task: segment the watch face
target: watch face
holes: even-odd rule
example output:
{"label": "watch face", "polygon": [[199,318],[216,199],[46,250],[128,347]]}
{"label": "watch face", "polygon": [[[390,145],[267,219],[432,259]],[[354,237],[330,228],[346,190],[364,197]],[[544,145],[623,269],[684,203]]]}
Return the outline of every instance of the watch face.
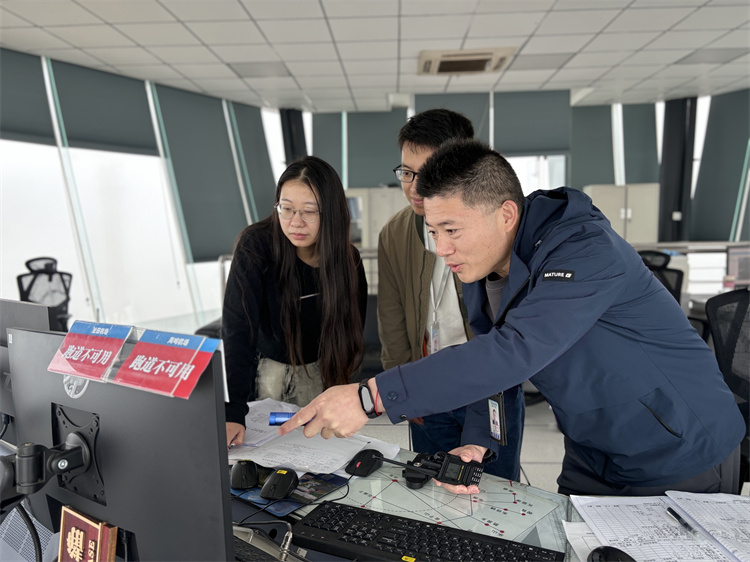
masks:
{"label": "watch face", "polygon": [[366,384],[362,384],[359,388],[360,399],[364,410],[367,414],[374,410],[374,406],[373,401],[369,388]]}

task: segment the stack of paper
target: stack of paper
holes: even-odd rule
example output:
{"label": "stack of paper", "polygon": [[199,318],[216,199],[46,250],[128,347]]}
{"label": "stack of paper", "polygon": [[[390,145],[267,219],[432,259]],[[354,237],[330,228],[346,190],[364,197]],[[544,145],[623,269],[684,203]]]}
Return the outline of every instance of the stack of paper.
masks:
{"label": "stack of paper", "polygon": [[297,406],[269,399],[251,403],[249,412],[246,418],[246,430],[244,444],[231,449],[229,453],[229,463],[249,459],[262,466],[269,467],[287,466],[301,472],[309,472],[325,474],[336,472],[346,465],[355,454],[365,447],[378,449],[386,458],[393,458],[399,451],[399,446],[359,435],[344,439],[335,438],[326,440],[318,435],[312,438],[305,438],[302,427],[282,437],[278,435],[277,427],[269,426],[269,412],[298,411]]}
{"label": "stack of paper", "polygon": [[[620,548],[639,561],[662,560],[739,560],[743,562],[750,562],[750,497],[725,494],[702,494],[668,491],[666,496],[642,497],[597,497],[571,496],[571,501],[601,543]],[[686,521],[690,528],[677,522],[666,511],[671,507]]]}

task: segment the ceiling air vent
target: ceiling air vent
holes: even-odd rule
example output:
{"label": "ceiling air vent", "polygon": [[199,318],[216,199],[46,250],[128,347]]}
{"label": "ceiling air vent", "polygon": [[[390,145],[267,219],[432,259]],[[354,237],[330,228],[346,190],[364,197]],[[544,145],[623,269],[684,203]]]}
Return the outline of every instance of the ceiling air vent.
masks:
{"label": "ceiling air vent", "polygon": [[422,51],[420,54],[418,75],[452,75],[476,73],[496,73],[501,71],[510,61],[516,50],[513,46],[504,48],[460,50],[456,51]]}

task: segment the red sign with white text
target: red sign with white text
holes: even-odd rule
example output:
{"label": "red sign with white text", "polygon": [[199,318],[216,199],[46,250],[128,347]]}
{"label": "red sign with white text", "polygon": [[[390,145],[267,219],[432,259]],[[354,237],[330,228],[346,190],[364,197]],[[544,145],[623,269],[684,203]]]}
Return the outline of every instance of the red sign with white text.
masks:
{"label": "red sign with white text", "polygon": [[153,392],[187,399],[194,388],[218,345],[219,340],[198,336],[146,330],[111,382]]}
{"label": "red sign with white text", "polygon": [[80,321],[76,321],[70,329],[48,367],[49,371],[92,379],[100,381],[106,381],[107,377],[132,329],[128,326],[101,324]]}

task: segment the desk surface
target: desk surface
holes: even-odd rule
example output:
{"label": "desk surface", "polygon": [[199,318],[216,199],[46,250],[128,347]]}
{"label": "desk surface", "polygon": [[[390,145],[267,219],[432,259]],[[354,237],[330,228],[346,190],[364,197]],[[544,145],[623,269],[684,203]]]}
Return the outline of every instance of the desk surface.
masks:
{"label": "desk surface", "polygon": [[[323,499],[425,521],[442,524],[482,534],[499,537],[568,553],[568,545],[562,523],[569,518],[571,511],[568,497],[486,474],[482,477],[479,494],[457,495],[446,491],[429,480],[420,490],[408,489],[400,467],[384,463],[382,468],[367,478],[353,478],[349,484],[349,492],[343,498],[344,488],[330,494]],[[395,459],[404,462],[414,457],[413,452],[402,450]],[[312,510],[314,506],[305,506],[294,513],[300,517]]]}

